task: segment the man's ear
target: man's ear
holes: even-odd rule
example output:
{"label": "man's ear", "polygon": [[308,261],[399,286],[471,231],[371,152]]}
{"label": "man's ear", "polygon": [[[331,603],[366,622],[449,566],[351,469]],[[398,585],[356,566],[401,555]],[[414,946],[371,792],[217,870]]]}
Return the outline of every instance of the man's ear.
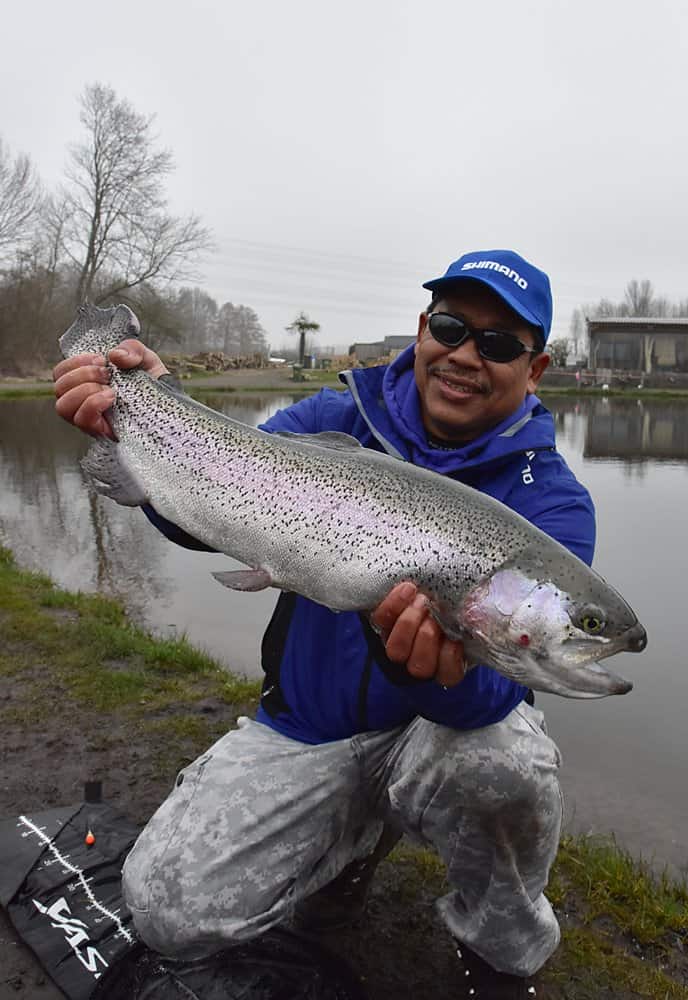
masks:
{"label": "man's ear", "polygon": [[527,385],[527,394],[534,394],[536,390],[541,378],[549,364],[550,360],[550,356],[545,353],[540,353],[534,357],[530,363]]}
{"label": "man's ear", "polygon": [[424,311],[419,314],[418,322],[417,339],[414,348],[414,353],[417,351],[418,345],[423,335],[427,328],[428,318],[428,314]]}

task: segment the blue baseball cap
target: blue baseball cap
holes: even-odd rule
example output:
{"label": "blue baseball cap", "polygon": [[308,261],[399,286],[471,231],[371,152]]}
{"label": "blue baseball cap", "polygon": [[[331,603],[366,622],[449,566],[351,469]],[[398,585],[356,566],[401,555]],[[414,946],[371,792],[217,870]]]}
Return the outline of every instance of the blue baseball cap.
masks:
{"label": "blue baseball cap", "polygon": [[487,250],[467,253],[451,264],[443,276],[424,283],[423,287],[434,293],[449,285],[467,278],[478,281],[488,286],[519,315],[542,331],[543,343],[547,341],[551,328],[553,306],[550,283],[547,274],[531,264],[518,254],[508,250]]}

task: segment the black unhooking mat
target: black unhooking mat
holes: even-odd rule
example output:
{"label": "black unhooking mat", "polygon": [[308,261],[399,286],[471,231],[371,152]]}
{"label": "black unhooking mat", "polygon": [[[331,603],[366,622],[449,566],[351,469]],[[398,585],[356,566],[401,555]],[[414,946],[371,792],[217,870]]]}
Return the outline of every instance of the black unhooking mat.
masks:
{"label": "black unhooking mat", "polygon": [[199,963],[171,962],[152,953],[137,939],[120,890],[121,865],[140,831],[131,821],[100,800],[99,786],[88,784],[84,803],[36,814],[28,813],[0,822],[0,902],[20,936],[69,1000],[366,1000],[360,982],[342,960],[314,942],[283,929],[274,929],[255,941],[229,948]]}

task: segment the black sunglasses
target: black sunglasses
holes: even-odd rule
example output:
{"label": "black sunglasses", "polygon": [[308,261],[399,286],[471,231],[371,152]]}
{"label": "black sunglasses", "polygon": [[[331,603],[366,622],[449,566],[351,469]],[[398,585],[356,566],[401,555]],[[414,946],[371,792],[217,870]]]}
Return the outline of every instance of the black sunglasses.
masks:
{"label": "black sunglasses", "polygon": [[479,355],[485,360],[501,363],[511,362],[525,353],[538,354],[541,350],[529,348],[513,335],[501,331],[475,329],[470,327],[461,319],[451,314],[439,312],[430,314],[428,321],[428,327],[433,338],[444,346],[453,349],[458,347],[471,337],[474,338]]}

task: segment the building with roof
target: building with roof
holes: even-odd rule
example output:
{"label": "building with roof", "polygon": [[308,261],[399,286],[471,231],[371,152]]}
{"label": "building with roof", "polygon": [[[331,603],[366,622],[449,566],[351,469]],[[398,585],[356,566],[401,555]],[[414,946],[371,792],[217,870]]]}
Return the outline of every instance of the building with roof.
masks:
{"label": "building with roof", "polygon": [[589,368],[595,371],[603,370],[634,373],[640,375],[667,373],[688,373],[688,318],[632,317],[609,317],[586,320],[589,340]]}
{"label": "building with roof", "polygon": [[356,342],[349,347],[349,354],[354,362],[363,364],[373,361],[390,360],[397,356],[400,352],[416,340],[416,336],[388,335],[382,341],[370,342]]}

